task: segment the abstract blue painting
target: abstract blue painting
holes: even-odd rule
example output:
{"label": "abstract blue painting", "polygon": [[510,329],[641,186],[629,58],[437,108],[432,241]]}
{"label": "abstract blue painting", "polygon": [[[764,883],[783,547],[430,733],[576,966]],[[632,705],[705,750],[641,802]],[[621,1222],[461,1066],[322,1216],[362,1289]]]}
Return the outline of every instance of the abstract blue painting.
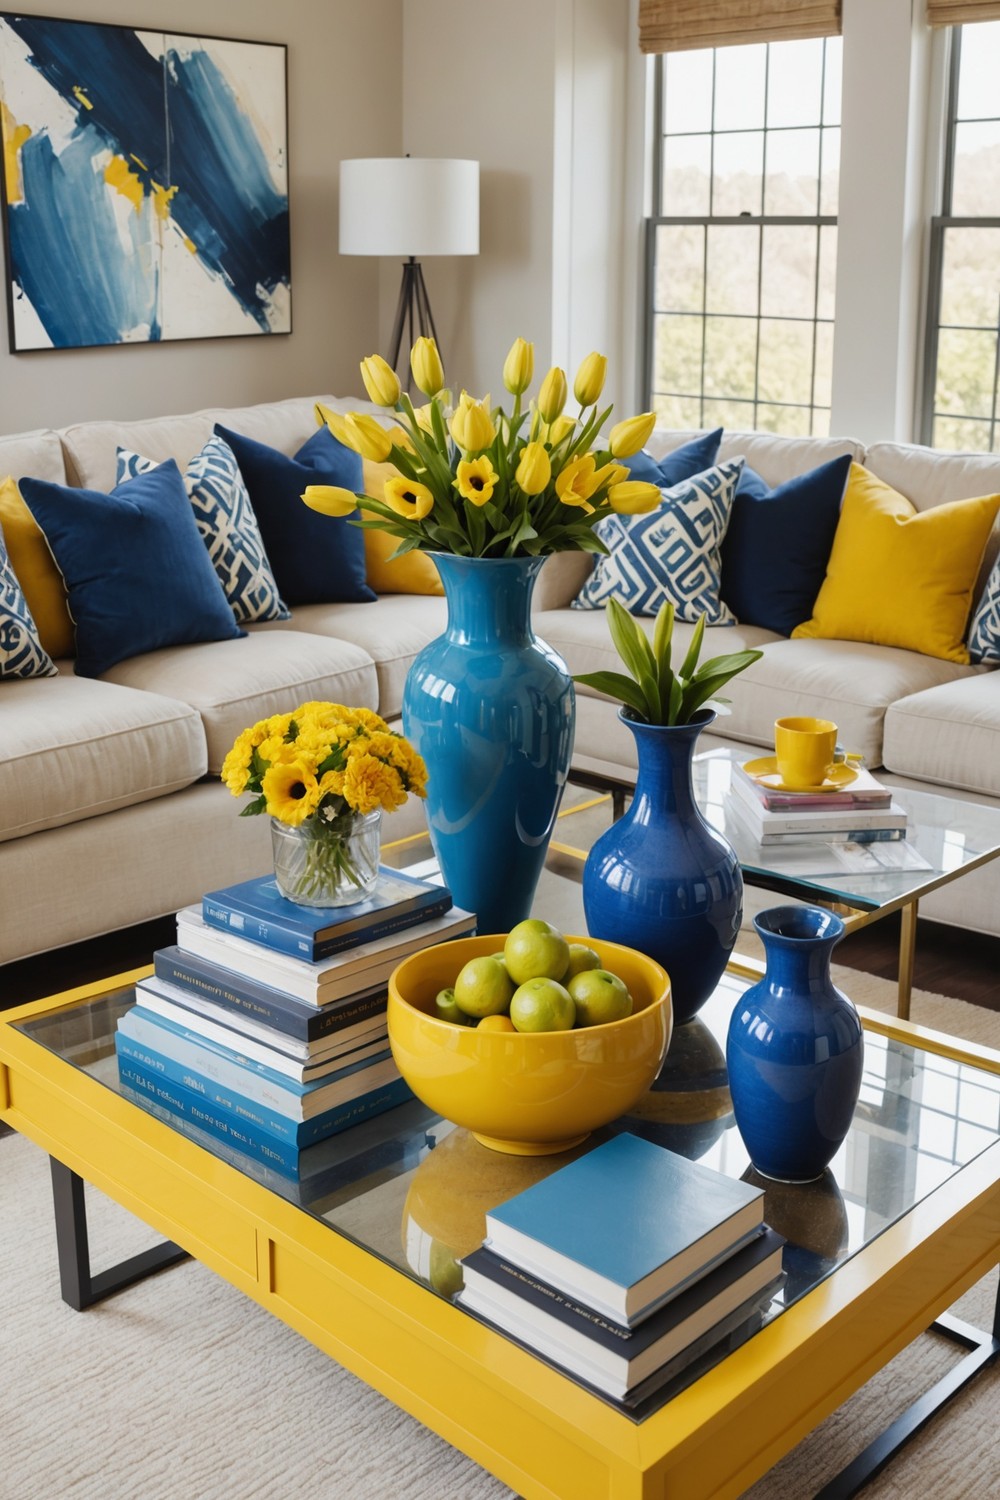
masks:
{"label": "abstract blue painting", "polygon": [[0,111],[3,145],[2,181],[10,346],[11,352],[291,331],[287,142],[286,48],[280,45],[201,37],[0,12]]}

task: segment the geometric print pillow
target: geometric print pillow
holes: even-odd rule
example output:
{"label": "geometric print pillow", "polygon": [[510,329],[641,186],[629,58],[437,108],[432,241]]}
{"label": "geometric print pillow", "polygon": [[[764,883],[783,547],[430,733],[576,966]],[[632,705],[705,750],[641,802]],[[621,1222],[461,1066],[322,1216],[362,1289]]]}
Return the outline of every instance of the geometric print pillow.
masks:
{"label": "geometric print pillow", "polygon": [[[282,600],[261,538],[259,526],[235,456],[223,438],[214,435],[189,463],[183,476],[196,522],[237,623],[289,619],[291,613]],[[117,484],[157,467],[156,462],[119,447],[117,451]]]}
{"label": "geometric print pillow", "polygon": [[17,579],[9,562],[2,534],[0,532],[0,678],[30,678],[57,675],[57,668],[41,645],[36,627]]}
{"label": "geometric print pillow", "polygon": [[598,522],[594,531],[608,549],[608,556],[598,556],[595,567],[571,606],[580,609],[601,609],[612,594],[634,615],[654,616],[666,600],[672,600],[679,620],[694,623],[703,612],[709,625],[735,624],[735,617],[720,597],[720,546],[728,525],[736,489],[743,469],[743,458],[721,463],[662,492],[663,502],[655,512],[635,516],[611,515]]}
{"label": "geometric print pillow", "polygon": [[998,558],[992,569],[972,619],[968,637],[969,656],[972,662],[1000,662],[1000,558]]}

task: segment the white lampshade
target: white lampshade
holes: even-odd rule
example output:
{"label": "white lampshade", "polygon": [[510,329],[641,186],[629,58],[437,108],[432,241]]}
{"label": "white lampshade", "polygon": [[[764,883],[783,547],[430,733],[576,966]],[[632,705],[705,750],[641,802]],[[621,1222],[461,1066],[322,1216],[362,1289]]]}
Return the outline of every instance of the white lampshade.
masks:
{"label": "white lampshade", "polygon": [[342,254],[377,256],[400,256],[473,255],[479,252],[479,162],[467,160],[401,157],[341,160],[340,167],[340,216],[339,247]]}

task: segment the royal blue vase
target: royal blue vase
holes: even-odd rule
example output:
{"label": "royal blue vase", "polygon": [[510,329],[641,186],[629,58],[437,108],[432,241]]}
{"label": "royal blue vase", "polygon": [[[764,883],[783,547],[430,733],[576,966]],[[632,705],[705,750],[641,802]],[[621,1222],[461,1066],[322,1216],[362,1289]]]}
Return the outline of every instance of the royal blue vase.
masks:
{"label": "royal blue vase", "polygon": [[852,1001],[831,982],[831,951],[846,929],[839,917],[818,907],[780,906],[762,912],[753,922],[765,947],[765,976],[740,997],[731,1016],[727,1042],[727,1063],[735,1120],[755,1169],[767,1177],[790,1183],[818,1179],[839,1149],[850,1126],[860,1090],[863,1062],[862,1026]]}
{"label": "royal blue vase", "polygon": [[402,709],[404,730],[428,765],[427,815],[431,840],[445,880],[457,905],[477,913],[480,932],[505,932],[529,914],[568,773],[573,747],[575,704],[573,683],[561,658],[531,631],[531,595],[544,558],[482,559],[432,553],[443,583],[448,605],[448,628],[417,655],[406,680]]}
{"label": "royal blue vase", "polygon": [[689,725],[653,726],[619,714],[636,738],[638,766],[635,794],[626,812],[593,845],[584,868],[583,897],[588,933],[635,948],[663,965],[671,979],[674,1022],[679,1026],[693,1017],[714,990],[733,949],[742,921],[743,881],[739,861],[729,842],[706,821],[695,801],[692,786],[692,762],[699,734],[715,719],[712,710],[702,710]]}

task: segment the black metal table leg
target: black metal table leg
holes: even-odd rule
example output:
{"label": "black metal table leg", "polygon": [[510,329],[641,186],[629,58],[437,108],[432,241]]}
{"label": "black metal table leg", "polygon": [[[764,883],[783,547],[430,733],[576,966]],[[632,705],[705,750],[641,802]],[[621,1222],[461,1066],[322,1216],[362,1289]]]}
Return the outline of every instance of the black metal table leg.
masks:
{"label": "black metal table leg", "polygon": [[189,1258],[188,1253],[172,1242],[167,1241],[94,1275],[91,1271],[83,1179],[55,1158],[50,1158],[57,1245],[62,1299],[78,1312],[152,1274]]}
{"label": "black metal table leg", "polygon": [[859,1493],[926,1424],[939,1411],[977,1375],[1000,1355],[1000,1285],[998,1285],[992,1331],[988,1333],[973,1327],[949,1314],[943,1314],[929,1328],[971,1351],[915,1402],[848,1465],[816,1494],[815,1500],[846,1500]]}

